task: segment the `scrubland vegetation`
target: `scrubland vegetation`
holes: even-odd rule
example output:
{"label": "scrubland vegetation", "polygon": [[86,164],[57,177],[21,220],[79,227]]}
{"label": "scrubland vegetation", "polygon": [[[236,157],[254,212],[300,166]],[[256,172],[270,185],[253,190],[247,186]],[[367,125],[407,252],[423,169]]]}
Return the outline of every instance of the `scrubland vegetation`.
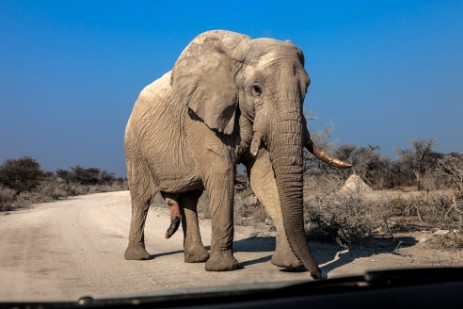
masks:
{"label": "scrubland vegetation", "polygon": [[[305,224],[309,239],[313,239],[336,242],[344,246],[366,245],[372,238],[385,238],[393,240],[395,236],[404,233],[427,231],[439,236],[430,241],[435,248],[463,248],[463,153],[442,154],[433,150],[434,140],[412,140],[410,149],[397,149],[397,160],[381,155],[377,146],[358,147],[353,145],[344,145],[338,146],[326,142],[329,134],[322,132],[312,138],[329,152],[341,159],[353,163],[353,168],[345,170],[336,169],[320,162],[307,153],[304,162],[305,174],[304,181]],[[237,196],[235,202],[235,221],[239,224],[268,224],[268,230],[272,231],[271,220],[260,206],[252,203],[252,194],[247,187],[245,177],[238,178]],[[364,190],[364,187],[354,186],[345,182],[353,174],[358,175],[370,190]]]}
{"label": "scrubland vegetation", "polygon": [[[463,153],[442,154],[434,151],[434,140],[412,140],[410,149],[398,149],[395,161],[381,154],[379,148],[374,146],[360,147],[353,145],[336,145],[328,142],[329,132],[321,132],[312,137],[322,148],[343,160],[354,164],[352,169],[342,170],[330,167],[320,162],[307,153],[304,162],[304,185],[305,221],[309,238],[335,242],[344,246],[362,245],[374,237],[394,239],[395,235],[419,231],[433,232],[441,236],[432,242],[434,247],[463,248]],[[127,189],[127,181],[97,168],[72,167],[68,170],[60,169],[53,173],[44,171],[38,162],[29,156],[5,161],[0,167],[0,211],[7,211],[37,203],[66,198],[70,196]],[[257,230],[271,232],[275,230],[271,219],[252,193],[245,175],[238,173],[235,198],[235,225],[252,226]],[[198,205],[201,218],[210,218],[207,195],[203,194]],[[353,174],[357,175],[365,187],[347,185],[346,180]],[[163,203],[159,195],[156,201]]]}
{"label": "scrubland vegetation", "polygon": [[[373,237],[386,237],[393,239],[396,234],[418,231],[439,232],[440,238],[435,242],[435,246],[463,248],[463,153],[442,154],[434,151],[434,140],[412,140],[410,149],[398,149],[396,161],[381,155],[377,146],[358,147],[351,145],[336,147],[327,143],[327,148],[339,158],[353,164],[353,170],[338,170],[319,163],[308,157],[306,161],[306,221],[307,227],[311,232],[309,236],[315,238],[326,238],[347,246],[362,244]],[[339,190],[348,185],[344,182],[353,173],[357,175],[373,190],[362,190],[355,187]]]}
{"label": "scrubland vegetation", "polygon": [[0,167],[0,211],[8,211],[23,207],[27,207],[35,203],[48,202],[73,196],[101,192],[105,192],[123,190],[127,190],[127,181],[121,178],[117,178],[111,173],[95,168],[86,168],[79,166],[72,167],[68,170],[60,169],[54,173],[45,171],[35,159],[27,156],[17,159],[10,159],[5,161]]}

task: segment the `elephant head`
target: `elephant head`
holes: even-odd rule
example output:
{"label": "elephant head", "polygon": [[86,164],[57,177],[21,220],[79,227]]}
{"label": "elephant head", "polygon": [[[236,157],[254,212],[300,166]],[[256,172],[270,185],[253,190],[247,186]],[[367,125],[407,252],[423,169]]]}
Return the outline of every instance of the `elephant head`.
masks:
{"label": "elephant head", "polygon": [[347,168],[349,165],[330,157],[311,142],[303,114],[303,102],[310,79],[304,68],[304,57],[302,51],[290,41],[283,42],[271,39],[253,39],[241,34],[225,31],[210,31],[197,36],[184,50],[177,61],[172,72],[171,85],[176,100],[188,106],[190,112],[219,134],[240,136],[245,145],[250,146],[251,155],[257,155],[259,147],[264,147],[268,150],[274,171],[281,203],[283,224],[292,251],[314,277],[320,278],[320,269],[311,254],[306,242],[303,218],[303,148],[305,147],[325,162]]}

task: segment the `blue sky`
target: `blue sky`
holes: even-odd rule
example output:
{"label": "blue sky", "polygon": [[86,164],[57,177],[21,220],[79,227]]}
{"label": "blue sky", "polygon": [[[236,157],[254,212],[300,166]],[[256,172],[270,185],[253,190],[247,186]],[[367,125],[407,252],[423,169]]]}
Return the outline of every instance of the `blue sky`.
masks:
{"label": "blue sky", "polygon": [[213,29],[226,29],[257,37],[271,37],[284,40],[290,39],[304,51],[307,69],[312,81],[304,107],[318,116],[308,124],[312,131],[322,130],[333,123],[332,139],[339,144],[379,145],[382,153],[394,157],[396,148],[409,148],[411,139],[432,138],[437,141],[436,150],[444,153],[463,150],[463,1],[283,1],[279,2],[259,1],[192,1],[159,3],[155,1],[17,1],[1,0],[0,6],[0,163],[6,159],[29,155],[38,160],[45,169],[52,171],[77,165],[101,168],[121,176],[125,174],[123,139],[125,125],[140,90],[172,67],[183,48],[199,33]]}

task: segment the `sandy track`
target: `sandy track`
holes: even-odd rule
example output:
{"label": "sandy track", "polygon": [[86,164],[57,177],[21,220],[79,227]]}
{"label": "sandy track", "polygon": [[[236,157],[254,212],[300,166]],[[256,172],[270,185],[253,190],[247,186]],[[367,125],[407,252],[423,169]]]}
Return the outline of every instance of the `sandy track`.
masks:
{"label": "sandy track", "polygon": [[[164,239],[165,231],[169,224],[168,208],[152,208],[149,213],[145,231],[146,248],[155,258],[147,261],[125,261],[123,255],[127,242],[131,208],[129,192],[124,191],[75,197],[62,201],[37,205],[32,208],[0,215],[0,301],[11,300],[42,300],[75,299],[85,295],[100,296],[135,294],[169,289],[276,281],[303,280],[310,278],[307,272],[284,272],[273,266],[270,261],[274,246],[274,238],[250,237],[249,229],[237,228],[234,245],[235,255],[242,265],[242,269],[236,271],[219,273],[204,271],[204,264],[188,264],[183,262],[182,233],[178,232],[170,239]],[[454,262],[460,263],[459,252],[453,255],[434,253],[433,260],[429,260],[429,252],[416,255],[404,248],[399,255],[397,250],[385,248],[379,250],[348,251],[336,246],[313,244],[312,247],[318,261],[324,265],[323,269],[330,277],[361,272],[368,269],[423,265],[447,265]],[[207,247],[210,243],[210,226],[207,220],[201,223],[203,239]],[[408,245],[418,247],[415,240]]]}
{"label": "sandy track", "polygon": [[[290,274],[282,273],[268,263],[253,264],[262,260],[268,261],[270,252],[262,252],[255,248],[248,252],[237,252],[236,257],[243,262],[245,268],[239,271],[224,273],[212,273],[204,271],[204,264],[187,264],[183,262],[182,233],[178,232],[169,240],[164,239],[165,231],[169,225],[168,210],[152,208],[149,213],[146,226],[145,235],[147,250],[156,257],[150,261],[127,261],[122,257],[126,246],[130,219],[130,200],[128,192],[114,192],[76,197],[63,201],[38,205],[31,209],[17,211],[0,217],[0,276],[2,283],[0,291],[0,300],[43,299],[75,299],[83,295],[99,296],[136,293],[176,288],[228,284],[266,280],[285,280],[308,278],[308,273]],[[210,245],[210,229],[207,221],[202,226],[205,245]],[[245,250],[248,244],[240,242],[237,234],[236,250]],[[273,241],[267,241],[268,250],[272,250]]]}

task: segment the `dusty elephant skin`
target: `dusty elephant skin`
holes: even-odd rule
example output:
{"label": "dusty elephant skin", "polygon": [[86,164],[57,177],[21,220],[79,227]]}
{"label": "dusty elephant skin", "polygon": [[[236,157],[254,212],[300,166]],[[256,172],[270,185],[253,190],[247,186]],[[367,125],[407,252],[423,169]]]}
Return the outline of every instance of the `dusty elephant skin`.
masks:
{"label": "dusty elephant skin", "polygon": [[[132,215],[128,246],[124,258],[140,260],[151,258],[144,246],[144,226],[151,199],[158,191],[179,206],[184,236],[185,262],[206,262],[205,270],[220,271],[237,269],[239,265],[232,252],[233,230],[233,202],[235,171],[236,164],[242,162],[247,166],[251,188],[272,217],[278,230],[277,245],[271,263],[281,267],[306,267],[314,278],[321,278],[321,272],[307,245],[303,223],[302,178],[302,160],[304,147],[329,164],[340,167],[350,166],[331,157],[312,144],[301,107],[310,80],[304,68],[304,57],[302,51],[290,42],[263,38],[253,39],[241,34],[225,31],[211,31],[198,35],[182,52],[172,70],[143,89],[136,102],[126,128],[125,141],[127,170],[132,201]],[[210,255],[204,248],[200,234],[197,215],[197,200],[204,189],[210,197],[212,235]]]}

